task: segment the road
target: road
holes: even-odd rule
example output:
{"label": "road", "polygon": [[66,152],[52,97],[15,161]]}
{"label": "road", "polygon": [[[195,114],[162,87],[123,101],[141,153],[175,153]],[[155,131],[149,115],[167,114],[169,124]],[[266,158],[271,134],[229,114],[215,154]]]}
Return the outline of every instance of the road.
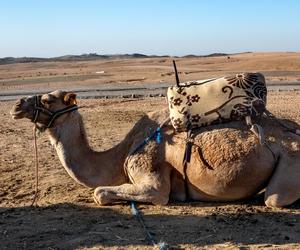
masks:
{"label": "road", "polygon": [[[147,84],[143,83],[141,84],[107,84],[97,87],[81,87],[67,88],[63,90],[67,91],[71,91],[76,92],[79,98],[108,98],[119,97],[123,98],[132,97],[159,96],[165,96],[167,88],[173,85],[169,83]],[[24,96],[34,95],[53,91],[55,89],[47,88],[36,90],[24,90],[2,91],[0,94],[0,101],[16,100],[17,99]],[[285,82],[281,81],[279,82],[268,82],[267,87],[269,91],[300,91],[300,82]]]}

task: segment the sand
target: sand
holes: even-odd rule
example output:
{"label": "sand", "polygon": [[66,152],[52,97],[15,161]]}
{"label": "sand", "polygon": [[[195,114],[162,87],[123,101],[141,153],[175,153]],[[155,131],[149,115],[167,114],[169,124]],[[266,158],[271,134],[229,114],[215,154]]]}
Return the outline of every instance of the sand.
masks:
{"label": "sand", "polygon": [[[110,206],[100,207],[93,203],[92,190],[81,186],[73,181],[62,167],[46,136],[42,134],[38,139],[40,162],[40,196],[37,207],[29,207],[34,191],[34,160],[32,124],[25,120],[12,120],[8,112],[13,104],[12,101],[0,102],[1,123],[0,128],[0,235],[1,249],[154,249],[146,240],[144,232],[138,222],[131,214],[130,207],[126,202]],[[146,223],[158,240],[165,241],[174,249],[300,249],[300,201],[286,209],[266,208],[263,202],[263,197],[260,195],[249,200],[231,203],[209,203],[205,202],[171,203],[166,206],[156,206],[148,204],[138,204]],[[106,150],[119,142],[139,118],[146,112],[159,109],[166,106],[165,99],[160,97],[150,98],[139,98],[87,99],[80,99],[79,104],[87,107],[80,110],[84,118],[90,143],[95,150]],[[300,92],[295,91],[287,92],[270,92],[268,100],[268,109],[278,116],[288,118],[300,122],[298,108],[300,104]],[[30,89],[33,85],[44,89],[45,85],[38,83],[16,85],[16,89]],[[36,65],[19,65],[17,66],[31,68],[34,73]],[[299,73],[296,67],[292,76],[284,76],[290,79]],[[134,69],[138,68],[140,64],[139,60],[129,65],[135,64]],[[2,85],[2,90],[9,89],[9,85]],[[127,62],[123,62],[124,68],[128,68]],[[189,65],[194,64],[190,58]],[[160,72],[161,68],[152,70]],[[58,66],[53,63],[53,69]],[[2,70],[1,76],[5,77]],[[244,55],[240,55],[241,61]]]}

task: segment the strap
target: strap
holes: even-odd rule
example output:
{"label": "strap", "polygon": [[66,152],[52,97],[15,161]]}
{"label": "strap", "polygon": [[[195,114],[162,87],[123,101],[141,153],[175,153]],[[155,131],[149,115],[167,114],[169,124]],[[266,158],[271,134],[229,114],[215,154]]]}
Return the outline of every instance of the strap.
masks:
{"label": "strap", "polygon": [[246,121],[247,125],[251,125],[250,131],[257,137],[261,146],[266,146],[268,150],[272,153],[272,155],[276,162],[278,160],[274,151],[273,151],[271,147],[267,142],[265,138],[265,136],[263,128],[258,124],[253,124],[250,116],[246,116]]}
{"label": "strap", "polygon": [[266,143],[264,132],[263,128],[259,125],[257,124],[253,124],[250,129],[250,131],[254,133],[257,138],[258,138],[260,145],[265,145]]}
{"label": "strap", "polygon": [[192,139],[192,131],[191,129],[187,131],[186,144],[184,156],[183,161],[183,178],[184,182],[185,194],[186,200],[190,200],[189,199],[188,183],[187,172],[186,174],[188,164],[190,163],[192,148],[193,144]]}
{"label": "strap", "polygon": [[183,161],[183,163],[190,163],[191,155],[192,143],[193,145],[192,140],[192,131],[190,130],[187,131],[186,144],[185,151]]}
{"label": "strap", "polygon": [[51,127],[55,119],[56,119],[60,116],[66,113],[71,112],[78,109],[78,106],[76,105],[73,106],[64,108],[53,113],[52,113],[50,121],[49,121],[47,126],[45,127],[49,128]]}
{"label": "strap", "polygon": [[249,127],[250,125],[250,131],[258,138],[260,145],[265,145],[266,141],[265,142],[265,137],[263,128],[259,125],[255,123],[252,122],[251,116],[247,116],[245,117],[246,123]]}
{"label": "strap", "polygon": [[[34,110],[34,116],[32,120],[31,121],[36,124],[40,113],[43,113],[49,116],[49,120],[47,125],[43,125],[43,129],[51,127],[55,119],[62,115],[63,114],[76,110],[79,108],[76,104],[74,105],[69,106],[56,111],[52,111],[44,107],[39,105],[40,101],[40,96],[36,95],[35,97]],[[35,126],[40,130],[42,129],[42,127]]]}

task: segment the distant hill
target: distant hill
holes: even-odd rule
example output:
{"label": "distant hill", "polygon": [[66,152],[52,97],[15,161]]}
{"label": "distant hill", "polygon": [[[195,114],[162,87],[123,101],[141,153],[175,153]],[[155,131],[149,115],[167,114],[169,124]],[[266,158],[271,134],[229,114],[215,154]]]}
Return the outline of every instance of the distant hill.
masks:
{"label": "distant hill", "polygon": [[132,54],[123,54],[105,55],[101,55],[94,53],[88,53],[90,54],[74,55],[66,55],[58,57],[47,58],[29,57],[18,57],[20,58],[10,57],[0,58],[0,64],[22,63],[37,62],[48,62],[57,61],[61,62],[68,61],[82,61],[91,60],[112,59],[120,59],[141,58],[146,58],[151,57],[146,55],[136,53]]}
{"label": "distant hill", "polygon": [[202,55],[203,56],[194,55],[192,54],[183,56],[183,58],[191,58],[206,57],[213,57],[224,56],[228,56],[231,54],[221,53],[212,53],[214,54]]}
{"label": "distant hill", "polygon": [[[75,61],[100,60],[107,59],[135,59],[142,58],[165,57],[171,57],[168,55],[161,56],[153,55],[146,55],[137,53],[129,54],[118,54],[104,55],[100,55],[96,53],[87,53],[89,54],[75,55],[66,55],[58,57],[45,58],[33,57],[8,57],[0,58],[0,65],[6,64],[19,63],[43,62],[51,62],[56,61],[58,62]],[[204,55],[190,55],[182,56],[182,58],[203,57],[204,57],[227,56],[231,54],[219,53],[212,53],[214,54]],[[181,57],[176,57],[179,58]]]}

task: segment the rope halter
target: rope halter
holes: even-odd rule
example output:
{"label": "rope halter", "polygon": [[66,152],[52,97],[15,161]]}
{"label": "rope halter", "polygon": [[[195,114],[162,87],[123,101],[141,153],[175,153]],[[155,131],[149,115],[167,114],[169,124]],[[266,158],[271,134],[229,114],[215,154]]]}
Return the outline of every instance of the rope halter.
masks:
{"label": "rope halter", "polygon": [[56,111],[52,111],[42,106],[40,101],[40,97],[37,95],[35,95],[34,98],[35,98],[34,109],[34,116],[32,120],[31,121],[36,124],[37,124],[40,113],[42,113],[48,116],[49,118],[47,124],[43,124],[44,126],[44,128],[50,128],[53,124],[56,119],[62,115],[73,111],[78,110],[78,106],[75,104]]}

